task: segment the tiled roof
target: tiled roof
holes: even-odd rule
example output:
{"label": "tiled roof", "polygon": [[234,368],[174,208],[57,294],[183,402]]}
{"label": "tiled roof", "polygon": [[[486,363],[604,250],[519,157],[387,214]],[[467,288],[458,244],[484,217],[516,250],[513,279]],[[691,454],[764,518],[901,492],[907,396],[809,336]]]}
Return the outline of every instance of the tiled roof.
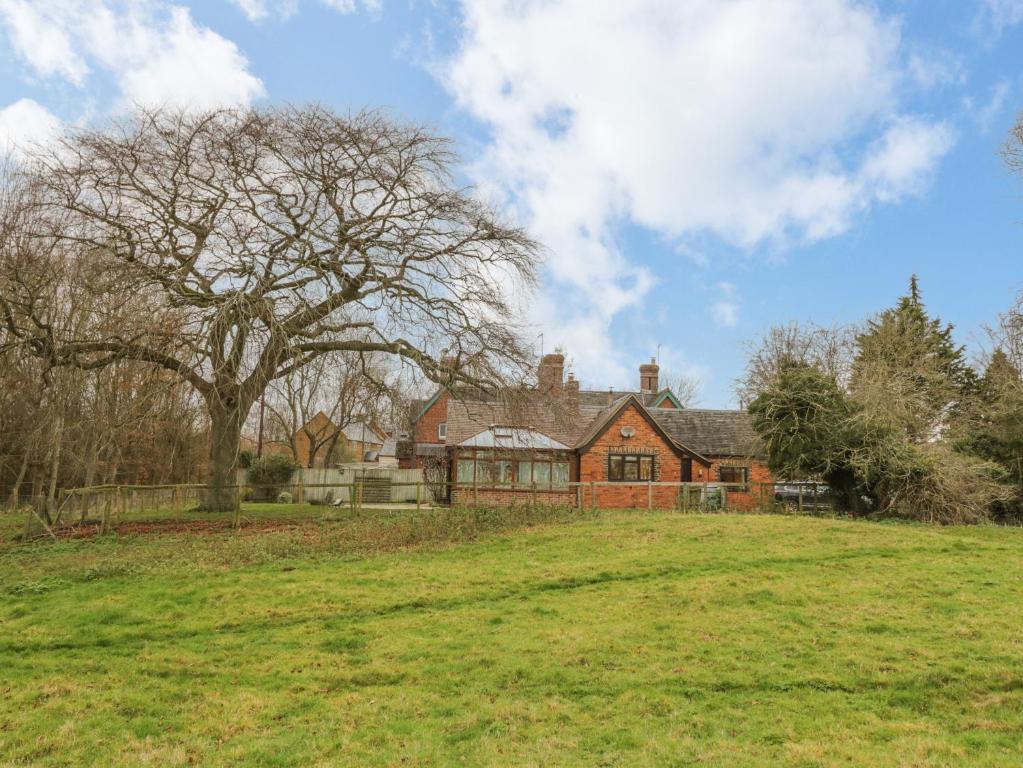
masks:
{"label": "tiled roof", "polygon": [[374,428],[363,422],[355,422],[344,427],[342,432],[349,441],[382,444],[384,441],[384,437],[378,433]]}
{"label": "tiled roof", "polygon": [[706,456],[762,456],[763,447],[752,427],[752,421],[749,412],[734,410],[686,409],[667,409],[655,408],[649,410],[654,419],[675,439]]}
{"label": "tiled roof", "polygon": [[577,405],[570,396],[541,393],[534,390],[517,390],[500,399],[485,401],[480,399],[464,400],[453,396],[448,405],[447,426],[447,444],[457,444],[476,435],[494,425],[514,426],[535,430],[565,445],[574,445],[595,419],[607,406],[607,393],[586,393],[600,394],[602,398],[580,396]]}
{"label": "tiled roof", "polygon": [[457,445],[499,424],[534,430],[569,447],[581,445],[601,431],[605,422],[628,397],[635,397],[672,439],[702,456],[761,456],[763,448],[753,429],[749,414],[745,411],[729,410],[657,408],[651,407],[664,393],[580,390],[576,402],[569,392],[545,393],[523,388],[498,396],[472,391],[455,392],[448,405],[447,426],[447,445]]}

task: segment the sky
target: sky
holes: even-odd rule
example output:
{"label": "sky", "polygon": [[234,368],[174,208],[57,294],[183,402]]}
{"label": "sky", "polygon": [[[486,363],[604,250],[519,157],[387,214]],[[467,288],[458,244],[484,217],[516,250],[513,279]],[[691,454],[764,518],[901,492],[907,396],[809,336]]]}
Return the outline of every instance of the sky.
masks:
{"label": "sky", "polygon": [[1023,111],[1023,0],[426,0],[0,0],[0,148],[11,152],[69,126],[101,124],[138,104],[206,107],[316,102],[343,113],[374,107],[452,138],[459,152],[458,180],[532,233],[545,247],[541,284],[524,308],[538,352],[561,348],[585,387],[636,388],[639,365],[656,355],[663,370],[700,378],[703,407],[734,407],[733,383],[744,367],[744,344],[775,324],[796,321],[827,325],[856,322],[894,303],[915,272],[929,310],[955,325],[957,339],[976,355],[983,344],[983,329],[1023,288],[1023,178],[1011,176],[998,154],[1014,121]]}

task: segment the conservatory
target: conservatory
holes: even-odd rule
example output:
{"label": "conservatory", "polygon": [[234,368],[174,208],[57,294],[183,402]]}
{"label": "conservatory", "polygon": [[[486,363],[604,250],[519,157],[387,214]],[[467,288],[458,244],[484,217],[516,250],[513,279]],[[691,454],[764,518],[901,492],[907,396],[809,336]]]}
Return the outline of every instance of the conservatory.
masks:
{"label": "conservatory", "polygon": [[463,489],[470,487],[474,489],[569,491],[571,448],[534,429],[516,427],[492,426],[460,443],[454,449],[454,479],[457,487]]}

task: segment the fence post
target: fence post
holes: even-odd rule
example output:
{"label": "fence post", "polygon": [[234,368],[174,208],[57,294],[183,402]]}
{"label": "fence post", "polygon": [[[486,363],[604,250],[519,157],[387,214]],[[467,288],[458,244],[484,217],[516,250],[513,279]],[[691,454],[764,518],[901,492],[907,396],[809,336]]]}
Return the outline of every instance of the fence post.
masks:
{"label": "fence post", "polygon": [[421,508],[421,483],[417,481],[416,486],[416,511],[419,512]]}
{"label": "fence post", "polygon": [[818,505],[817,500],[817,483],[815,482],[813,486],[813,496],[812,501],[814,513],[815,515],[819,513]]}
{"label": "fence post", "polygon": [[801,515],[803,511],[803,486],[801,482],[798,486],[798,493],[797,510]]}
{"label": "fence post", "polygon": [[180,485],[175,485],[174,490],[174,505],[175,511],[179,514],[183,514],[183,505],[182,494]]}
{"label": "fence post", "polygon": [[650,511],[652,510],[652,481],[648,479],[647,492],[647,510]]}
{"label": "fence post", "polygon": [[596,485],[595,481],[591,481],[590,485],[591,487],[591,510],[596,510]]}
{"label": "fence post", "polygon": [[536,483],[534,480],[531,484],[531,488],[532,502],[533,507],[537,507],[537,494]]}
{"label": "fence post", "polygon": [[583,510],[583,494],[581,482],[576,485],[576,503],[577,507],[580,512]]}

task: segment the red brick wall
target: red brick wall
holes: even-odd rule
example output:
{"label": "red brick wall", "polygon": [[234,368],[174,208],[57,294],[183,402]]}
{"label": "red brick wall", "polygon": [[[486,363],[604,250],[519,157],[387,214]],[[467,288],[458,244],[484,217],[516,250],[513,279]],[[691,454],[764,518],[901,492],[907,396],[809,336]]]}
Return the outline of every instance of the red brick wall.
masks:
{"label": "red brick wall", "polygon": [[[681,459],[670,444],[656,431],[634,405],[629,405],[605,430],[579,459],[579,482],[607,481],[608,456],[612,453],[638,453],[654,455],[654,482],[681,482]],[[678,487],[639,486],[623,484],[596,487],[596,506],[607,508],[647,507],[649,501],[652,508],[675,508],[678,495]],[[622,437],[621,430],[624,425],[635,428],[635,436],[628,438]],[[585,506],[592,504],[590,488],[583,488]],[[698,464],[694,463],[694,476]]]}
{"label": "red brick wall", "polygon": [[748,493],[742,493],[732,490],[728,490],[728,506],[740,509],[752,509],[760,504],[764,494],[769,494],[769,498],[773,498],[773,478],[767,466],[759,460],[734,457],[709,457],[712,461],[710,472],[703,478],[697,478],[694,469],[694,480],[706,480],[710,482],[719,482],[718,467],[723,466],[745,466],[749,468],[749,478],[750,484]]}
{"label": "red brick wall", "polygon": [[[528,505],[534,503],[534,497],[531,489],[489,488],[472,489],[471,487],[454,489],[452,502],[457,505],[472,505],[476,503],[486,506],[499,506]],[[535,497],[535,503],[548,506],[575,506],[577,501],[576,492],[573,488],[566,490],[555,490],[537,491]]]}
{"label": "red brick wall", "polygon": [[[439,395],[437,399],[417,421],[414,427],[412,439],[416,443],[445,444],[438,437],[438,428],[441,423],[447,421],[448,405],[450,393],[444,392]],[[421,457],[413,457],[412,462],[414,466],[421,466]]]}

